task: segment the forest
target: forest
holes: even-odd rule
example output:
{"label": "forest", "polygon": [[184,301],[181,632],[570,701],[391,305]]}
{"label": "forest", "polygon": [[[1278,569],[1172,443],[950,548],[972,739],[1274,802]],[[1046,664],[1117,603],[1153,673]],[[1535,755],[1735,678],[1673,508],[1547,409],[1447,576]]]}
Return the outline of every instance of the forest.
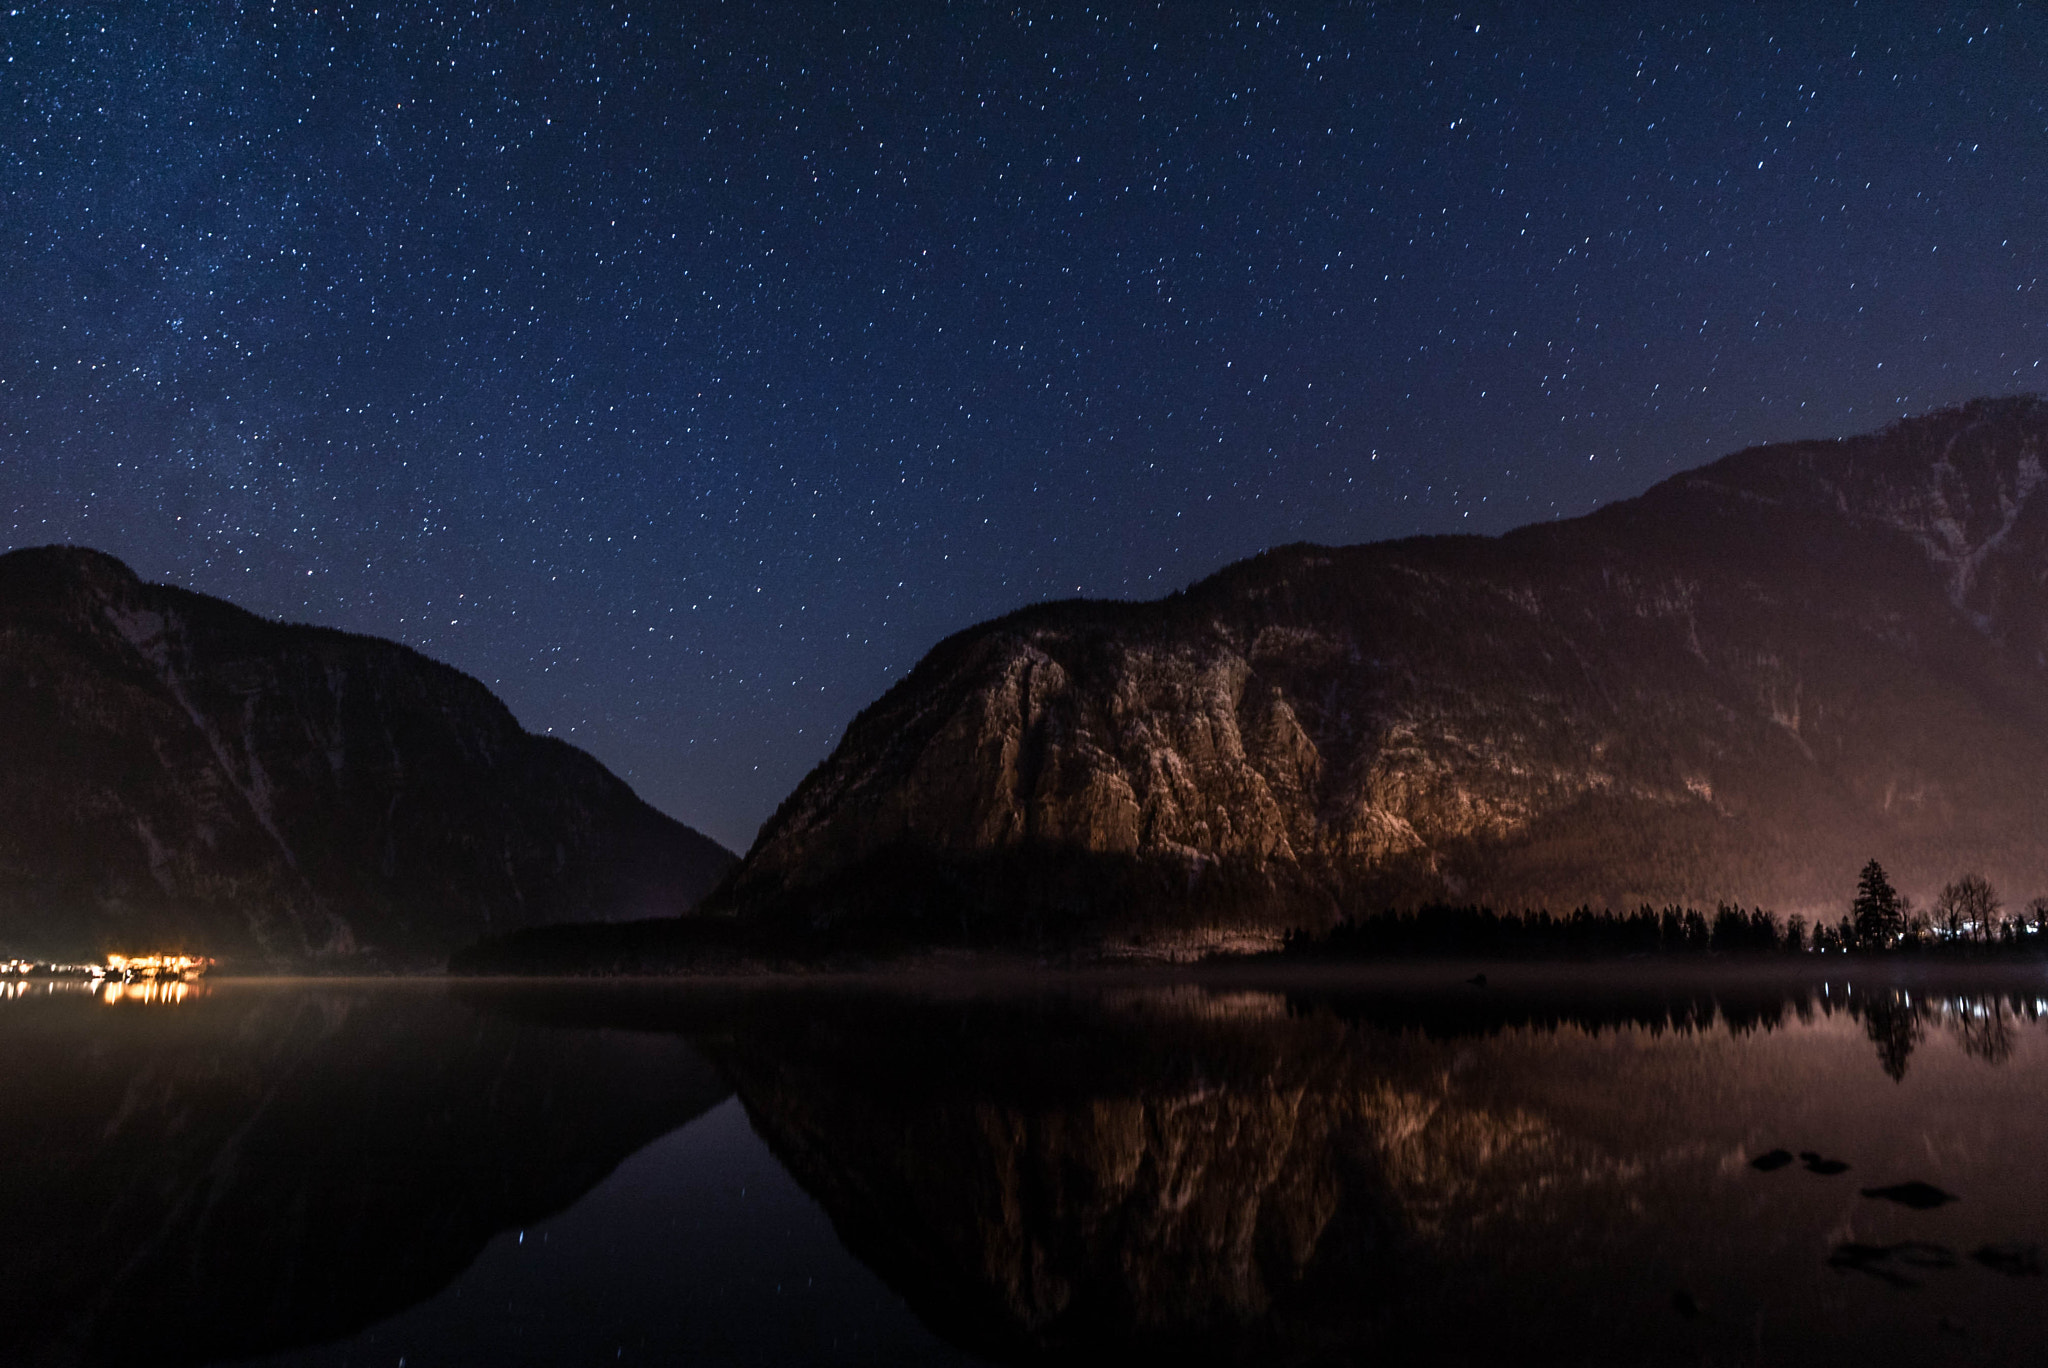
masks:
{"label": "forest", "polygon": [[1931,909],[1923,912],[1897,891],[1875,859],[1866,864],[1840,918],[1834,922],[1721,903],[1710,913],[1686,906],[1644,907],[1625,913],[1581,907],[1560,916],[1545,910],[1503,912],[1484,906],[1436,905],[1347,919],[1324,931],[1290,932],[1280,953],[1287,958],[1341,960],[1417,955],[1496,957],[1735,953],[1760,954],[1831,953],[1996,956],[2048,954],[2048,897],[2036,897],[2023,910],[2008,912],[1983,875],[1968,873],[1944,886]]}

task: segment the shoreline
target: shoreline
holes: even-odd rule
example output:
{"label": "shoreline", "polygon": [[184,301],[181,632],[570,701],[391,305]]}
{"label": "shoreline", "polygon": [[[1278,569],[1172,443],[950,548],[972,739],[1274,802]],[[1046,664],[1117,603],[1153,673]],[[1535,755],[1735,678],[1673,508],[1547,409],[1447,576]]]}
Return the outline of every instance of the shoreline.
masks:
{"label": "shoreline", "polygon": [[205,981],[214,988],[279,986],[537,988],[696,990],[909,989],[943,987],[1029,992],[1083,987],[1328,988],[1442,989],[1481,993],[1601,991],[1775,985],[1816,988],[1825,984],[1867,982],[1888,987],[1934,989],[1946,984],[2048,987],[2048,959],[1758,955],[1715,957],[1656,957],[1578,960],[1448,956],[1337,963],[1240,960],[1183,964],[1137,961],[1050,964],[1026,957],[952,956],[863,965],[743,966],[667,971],[573,974],[458,974],[439,972],[346,975],[214,972]]}

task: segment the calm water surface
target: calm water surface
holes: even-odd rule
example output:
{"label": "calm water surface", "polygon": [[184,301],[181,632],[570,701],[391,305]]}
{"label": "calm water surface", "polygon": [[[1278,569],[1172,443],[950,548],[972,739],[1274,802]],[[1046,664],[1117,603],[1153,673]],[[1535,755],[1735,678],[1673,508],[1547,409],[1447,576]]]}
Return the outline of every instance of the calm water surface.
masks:
{"label": "calm water surface", "polygon": [[1480,988],[1454,970],[1210,984],[1069,979],[1028,989],[959,982],[883,987],[215,983],[176,1002],[33,990],[0,1000],[0,1357],[25,1364],[951,1364],[1134,1361],[1286,1363],[2033,1364],[2048,1341],[2048,979],[2038,969],[1977,979],[1821,980],[1493,968]]}

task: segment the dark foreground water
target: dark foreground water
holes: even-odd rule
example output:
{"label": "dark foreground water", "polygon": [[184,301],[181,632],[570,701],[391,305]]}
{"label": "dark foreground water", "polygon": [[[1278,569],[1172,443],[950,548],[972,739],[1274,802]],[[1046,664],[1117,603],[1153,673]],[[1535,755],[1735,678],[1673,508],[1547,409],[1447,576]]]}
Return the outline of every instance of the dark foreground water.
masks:
{"label": "dark foreground water", "polygon": [[258,1362],[277,1365],[1086,1363],[2036,1364],[2048,1345],[2048,976],[1827,981],[1633,968],[1568,973],[1493,967],[1480,988],[1461,969],[1209,984],[1095,980],[818,987],[218,984],[171,1002],[33,990],[0,999],[0,1360],[18,1364]]}

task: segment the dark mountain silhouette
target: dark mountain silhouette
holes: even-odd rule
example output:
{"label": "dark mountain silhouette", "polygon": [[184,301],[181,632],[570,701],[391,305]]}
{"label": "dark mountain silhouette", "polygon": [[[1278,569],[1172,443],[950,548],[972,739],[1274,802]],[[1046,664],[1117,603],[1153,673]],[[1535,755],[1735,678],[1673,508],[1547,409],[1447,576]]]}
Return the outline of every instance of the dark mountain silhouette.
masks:
{"label": "dark mountain silhouette", "polygon": [[1851,439],[1770,445],[1738,453],[1588,516],[1493,537],[1434,537],[1342,548],[1284,546],[1154,603],[1062,601],[1028,609],[952,636],[851,724],[838,748],[784,801],[714,905],[790,933],[944,941],[1143,940],[1193,949],[1439,900],[1510,907],[1734,902],[1835,917],[1873,854],[1923,906],[1943,881],[1972,868],[2023,898],[2048,881],[2048,495],[2043,495],[2048,403],[2023,398],[1980,401]]}
{"label": "dark mountain silhouette", "polygon": [[262,619],[215,598],[143,582],[116,559],[85,549],[49,547],[0,555],[0,954],[69,958],[105,949],[182,947],[253,963],[369,955],[396,961],[437,956],[484,933],[533,924],[682,911],[714,884],[733,860],[717,843],[655,812],[589,756],[556,739],[528,734],[478,681],[389,641]]}

